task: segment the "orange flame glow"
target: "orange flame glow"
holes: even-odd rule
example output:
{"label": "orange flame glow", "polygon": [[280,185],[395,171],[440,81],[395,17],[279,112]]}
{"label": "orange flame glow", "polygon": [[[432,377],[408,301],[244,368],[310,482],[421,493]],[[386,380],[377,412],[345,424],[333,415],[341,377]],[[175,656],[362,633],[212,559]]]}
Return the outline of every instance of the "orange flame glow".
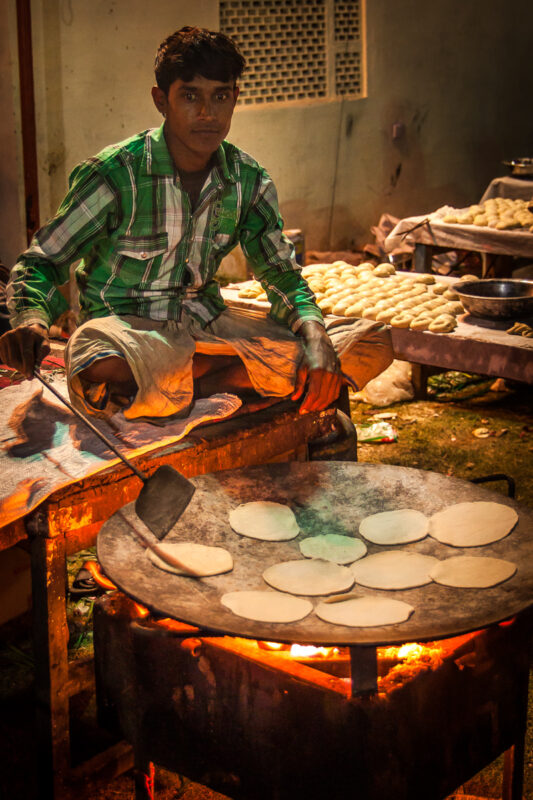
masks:
{"label": "orange flame glow", "polygon": [[318,647],[295,644],[292,644],[290,650],[290,655],[295,658],[328,658],[337,655],[339,652],[338,648],[330,647]]}
{"label": "orange flame glow", "polygon": [[94,561],[87,561],[83,563],[83,568],[87,570],[92,576],[97,583],[101,586],[107,589],[117,589],[116,585],[113,583],[102,573],[100,565]]}
{"label": "orange flame glow", "polygon": [[134,605],[135,609],[139,616],[144,617],[148,616],[150,612],[147,608],[135,602],[134,601]]}

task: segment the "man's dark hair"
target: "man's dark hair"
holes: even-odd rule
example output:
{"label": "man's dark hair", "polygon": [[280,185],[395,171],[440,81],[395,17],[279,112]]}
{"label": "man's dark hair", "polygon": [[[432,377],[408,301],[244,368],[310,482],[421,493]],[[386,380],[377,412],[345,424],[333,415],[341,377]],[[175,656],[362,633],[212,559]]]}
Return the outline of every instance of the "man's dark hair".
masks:
{"label": "man's dark hair", "polygon": [[203,28],[186,26],[173,33],[162,42],[157,51],[155,62],[155,74],[157,85],[167,94],[172,83],[178,79],[188,82],[192,81],[196,74],[211,80],[236,83],[245,68],[246,61],[234,41],[221,32],[213,32]]}

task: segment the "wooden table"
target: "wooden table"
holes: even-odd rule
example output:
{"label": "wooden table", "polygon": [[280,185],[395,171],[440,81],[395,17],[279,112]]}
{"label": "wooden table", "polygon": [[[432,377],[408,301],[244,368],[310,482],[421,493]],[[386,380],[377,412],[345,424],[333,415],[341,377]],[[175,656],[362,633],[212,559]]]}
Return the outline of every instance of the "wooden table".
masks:
{"label": "wooden table", "polygon": [[414,271],[419,272],[431,272],[432,261],[434,253],[448,252],[454,250],[464,250],[480,253],[483,261],[483,276],[488,272],[491,259],[505,259],[508,268],[515,258],[533,257],[533,234],[526,229],[500,230],[480,226],[445,223],[442,219],[442,210],[424,215],[405,218],[400,221],[386,238],[384,246],[388,253],[401,245],[412,245],[414,249]]}
{"label": "wooden table", "polygon": [[395,357],[421,366],[422,370],[416,377],[415,389],[419,398],[425,397],[425,377],[428,367],[436,368],[440,371],[455,370],[533,384],[533,339],[506,333],[506,328],[512,323],[483,320],[466,314],[459,318],[457,328],[449,334],[432,334],[428,332],[407,329],[391,328],[392,341]]}
{"label": "wooden table", "polygon": [[[0,530],[0,551],[19,543],[30,548],[33,601],[33,636],[34,640],[38,767],[43,797],[61,800],[75,796],[76,781],[93,779],[98,772],[107,769],[106,777],[113,777],[132,765],[131,749],[122,743],[75,769],[71,769],[70,756],[69,699],[94,685],[93,659],[68,663],[68,632],[66,612],[66,557],[94,544],[100,527],[119,508],[135,499],[140,489],[139,480],[125,467],[119,465],[59,489],[27,517],[17,519]],[[170,464],[189,477],[230,468],[290,460],[306,460],[309,441],[330,432],[336,409],[300,415],[296,404],[285,402],[255,413],[199,428],[177,443],[134,459],[137,466],[150,476],[160,464]]]}

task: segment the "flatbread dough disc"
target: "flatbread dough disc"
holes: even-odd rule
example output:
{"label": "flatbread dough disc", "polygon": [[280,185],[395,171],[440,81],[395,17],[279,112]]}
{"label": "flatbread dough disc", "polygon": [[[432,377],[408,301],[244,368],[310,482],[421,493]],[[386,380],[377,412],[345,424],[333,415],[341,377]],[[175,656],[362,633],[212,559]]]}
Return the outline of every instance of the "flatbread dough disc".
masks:
{"label": "flatbread dough disc", "polygon": [[358,584],[371,588],[389,590],[410,589],[431,583],[430,570],[439,564],[439,560],[432,556],[398,550],[392,550],[377,553],[369,556],[354,564],[350,568]]}
{"label": "flatbread dough disc", "polygon": [[508,535],[515,525],[518,519],[518,515],[515,510],[506,505],[494,502],[475,501],[454,504],[434,514],[430,519],[429,533],[432,537],[443,543],[457,547],[472,547],[485,545],[498,541]]}
{"label": "flatbread dough disc", "polygon": [[257,621],[276,623],[285,623],[298,621],[308,615],[313,607],[311,601],[278,592],[265,590],[266,591],[237,591],[224,594],[221,598],[221,603],[238,616]]}
{"label": "flatbread dough disc", "polygon": [[303,555],[308,558],[316,558],[340,564],[349,564],[363,557],[367,552],[367,548],[365,544],[362,540],[343,535],[335,534],[322,534],[303,539],[300,543],[300,549]]}
{"label": "flatbread dough disc", "polygon": [[314,596],[332,594],[348,590],[354,584],[354,577],[348,568],[343,566],[319,559],[308,559],[283,562],[274,565],[266,569],[263,575],[264,580],[276,589],[292,594]]}
{"label": "flatbread dough disc", "polygon": [[[208,546],[190,542],[171,542],[159,544],[159,547],[181,561],[194,573],[193,577],[202,577],[220,574],[230,571],[233,567],[233,559],[230,553],[221,547]],[[154,565],[166,571],[180,575],[191,575],[186,572],[163,561],[156,553],[149,551],[149,558]]]}
{"label": "flatbread dough disc", "polygon": [[455,556],[438,562],[432,569],[430,573],[432,579],[437,583],[452,587],[469,588],[486,588],[497,585],[507,580],[514,575],[517,569],[516,565],[509,561],[497,558],[476,556]]}
{"label": "flatbread dough disc", "polygon": [[351,627],[375,627],[396,624],[406,621],[415,610],[412,606],[402,601],[380,596],[366,596],[329,604],[321,601],[316,607],[314,612],[319,618],[329,623]]}
{"label": "flatbread dough disc", "polygon": [[412,509],[400,509],[374,514],[363,519],[360,524],[359,531],[365,539],[379,545],[392,545],[409,543],[423,539],[428,534],[429,526],[429,520],[422,512]]}
{"label": "flatbread dough disc", "polygon": [[288,506],[272,501],[255,501],[242,504],[231,510],[229,514],[229,521],[233,530],[242,535],[252,538],[270,541],[281,541],[295,538],[299,533],[298,525],[294,514]]}

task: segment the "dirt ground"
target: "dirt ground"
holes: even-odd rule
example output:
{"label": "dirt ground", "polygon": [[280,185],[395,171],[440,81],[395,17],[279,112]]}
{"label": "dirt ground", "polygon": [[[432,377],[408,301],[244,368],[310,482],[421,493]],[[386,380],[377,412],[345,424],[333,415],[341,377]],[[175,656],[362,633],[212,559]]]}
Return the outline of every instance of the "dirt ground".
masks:
{"label": "dirt ground", "polygon": [[[466,398],[464,393],[451,402],[436,400],[403,402],[391,406],[376,408],[352,399],[352,419],[359,426],[371,422],[386,423],[394,427],[398,441],[379,444],[358,443],[358,461],[393,464],[431,470],[464,479],[503,473],[516,480],[516,501],[533,507],[533,393],[531,388],[516,385],[501,391],[483,391],[481,396]],[[28,633],[28,621],[20,620],[0,629],[0,751],[5,762],[0,770],[0,797],[32,800],[36,795],[35,779],[31,776],[31,753],[33,700],[31,690],[32,659]],[[180,777],[161,773],[161,786],[157,793],[158,800],[222,800],[222,796]],[[460,791],[463,795],[482,798],[501,797],[502,758],[463,786]],[[128,773],[110,782],[104,789],[88,786],[77,794],[78,800],[134,800],[133,777]],[[90,647],[90,598],[84,612],[78,612],[78,620],[72,620],[77,608],[70,608],[73,645],[81,650]],[[526,753],[525,800],[533,799],[533,691],[530,691],[529,723]],[[508,488],[504,480],[489,485],[496,492],[505,494]]]}

